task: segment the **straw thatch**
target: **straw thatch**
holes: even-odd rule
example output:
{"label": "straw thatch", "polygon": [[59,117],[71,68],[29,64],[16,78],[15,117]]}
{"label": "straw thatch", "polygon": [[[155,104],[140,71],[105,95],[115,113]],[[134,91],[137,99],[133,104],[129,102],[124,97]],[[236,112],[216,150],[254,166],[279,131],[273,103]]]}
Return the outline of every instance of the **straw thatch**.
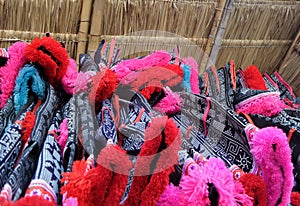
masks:
{"label": "straw thatch", "polygon": [[244,68],[251,64],[258,66],[262,72],[270,73],[276,70],[291,84],[296,92],[300,94],[299,84],[300,80],[297,76],[300,72],[299,66],[299,38],[298,31],[300,27],[300,2],[292,0],[174,0],[39,0],[0,0],[0,18],[4,21],[0,21],[0,47],[6,47],[18,40],[30,41],[36,36],[42,36],[46,32],[51,32],[55,38],[65,43],[71,56],[78,59],[78,53],[94,53],[101,39],[107,39],[116,38],[118,46],[121,50],[122,57],[128,57],[136,55],[142,55],[153,50],[160,49],[172,50],[175,46],[179,44],[181,56],[193,56],[198,60],[200,74],[210,64],[215,63],[217,67],[221,67],[231,59],[235,60],[237,67]]}
{"label": "straw thatch", "polygon": [[298,33],[293,42],[289,50],[284,59],[284,60],[279,69],[279,71],[282,75],[284,79],[288,81],[294,89],[297,95],[300,96],[300,77],[299,79],[300,73],[300,27]]}
{"label": "straw thatch", "polygon": [[5,0],[0,0],[0,43],[0,47],[7,47],[13,43],[20,40],[25,41],[31,41],[34,37],[39,36],[37,37],[43,36],[46,32],[50,32],[54,37],[66,44],[66,47],[72,56],[76,55],[77,47],[77,35],[79,26],[81,9],[82,9],[82,0]]}

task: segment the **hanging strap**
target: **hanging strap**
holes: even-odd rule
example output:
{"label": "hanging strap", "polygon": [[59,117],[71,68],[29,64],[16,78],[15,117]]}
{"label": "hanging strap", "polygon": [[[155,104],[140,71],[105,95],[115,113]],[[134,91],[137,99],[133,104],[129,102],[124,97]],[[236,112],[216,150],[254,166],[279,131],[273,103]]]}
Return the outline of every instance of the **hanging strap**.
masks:
{"label": "hanging strap", "polygon": [[100,61],[101,63],[101,59],[103,58],[107,45],[107,42],[105,41],[101,50],[100,55]]}
{"label": "hanging strap", "polygon": [[236,72],[235,67],[234,60],[231,60],[230,63],[230,69],[231,79],[233,86],[235,92],[236,90]]}
{"label": "hanging strap", "polygon": [[210,97],[208,97],[206,98],[207,106],[206,108],[202,119],[204,127],[204,136],[207,136],[208,132],[206,123],[209,111],[210,111]]}
{"label": "hanging strap", "polygon": [[112,60],[115,47],[115,40],[114,37],[111,41],[110,48],[109,52],[108,61],[107,67],[110,68],[110,67]]}
{"label": "hanging strap", "polygon": [[206,90],[204,95],[207,96],[209,92],[209,77],[207,72],[204,72],[204,86],[205,90]]}
{"label": "hanging strap", "polygon": [[177,44],[175,48],[174,47],[175,59],[175,65],[179,65],[180,61],[180,54],[179,47]]}
{"label": "hanging strap", "polygon": [[245,113],[240,111],[236,111],[236,113],[240,115],[244,115],[244,116],[248,121],[250,123],[254,125],[255,125],[253,121],[249,115]]}
{"label": "hanging strap", "polygon": [[132,123],[138,123],[141,119],[142,116],[145,111],[145,110],[146,109],[142,108],[139,113],[134,122]]}
{"label": "hanging strap", "polygon": [[291,128],[289,131],[287,138],[288,136],[288,141],[289,143],[291,139],[293,134],[296,130],[295,128]]}
{"label": "hanging strap", "polygon": [[191,125],[189,127],[188,125],[187,131],[185,137],[186,141],[188,139],[191,132],[194,127]]}
{"label": "hanging strap", "polygon": [[220,94],[220,85],[218,77],[216,68],[215,68],[213,64],[211,67],[210,65],[211,72],[212,70],[214,77],[215,75],[215,82],[218,90],[218,94]]}

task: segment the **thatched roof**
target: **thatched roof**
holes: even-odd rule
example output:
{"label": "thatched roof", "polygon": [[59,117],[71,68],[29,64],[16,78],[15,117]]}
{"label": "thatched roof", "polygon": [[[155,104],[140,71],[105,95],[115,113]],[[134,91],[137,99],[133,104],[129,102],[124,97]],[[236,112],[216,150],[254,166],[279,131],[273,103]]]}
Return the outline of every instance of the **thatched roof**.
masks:
{"label": "thatched roof", "polygon": [[[205,69],[208,57],[219,67],[233,59],[238,67],[244,68],[251,64],[258,66],[262,72],[272,72],[276,70],[291,84],[298,95],[300,95],[300,80],[299,76],[300,70],[300,39],[299,35],[300,21],[300,1],[256,0],[132,0],[29,0],[12,0],[8,1],[0,0],[1,13],[0,32],[0,47],[6,47],[17,40],[32,40],[34,36],[40,36],[47,32],[51,32],[56,39],[65,42],[72,57],[76,58],[79,53],[94,52],[100,40],[104,39],[116,38],[118,47],[122,49],[124,57],[156,49],[172,49],[178,43],[182,56],[193,55],[200,65],[200,73]],[[152,33],[147,30],[160,31]],[[148,31],[140,33],[133,32]]]}

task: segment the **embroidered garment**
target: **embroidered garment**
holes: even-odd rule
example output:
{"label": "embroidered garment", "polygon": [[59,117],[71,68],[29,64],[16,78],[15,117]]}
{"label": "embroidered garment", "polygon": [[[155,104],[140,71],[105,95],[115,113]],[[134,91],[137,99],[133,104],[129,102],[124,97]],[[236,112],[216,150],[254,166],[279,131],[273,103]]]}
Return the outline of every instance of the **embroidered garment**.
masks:
{"label": "embroidered garment", "polygon": [[187,149],[191,146],[205,157],[211,157],[209,156],[220,157],[225,162],[228,167],[234,164],[238,165],[244,171],[248,172],[252,170],[254,164],[247,138],[244,132],[244,128],[249,123],[230,109],[226,109],[213,99],[208,99],[202,96],[185,93],[179,93],[183,100],[183,104],[180,116],[174,116],[175,121],[180,125],[180,129],[185,140],[183,141],[182,149]]}
{"label": "embroidered garment", "polygon": [[86,92],[82,92],[82,93],[77,94],[76,93],[75,98],[76,116],[78,123],[77,125],[79,130],[81,130],[82,135],[80,140],[82,145],[83,145],[84,149],[88,154],[89,155],[94,154],[92,155],[97,156],[95,149],[95,134],[97,126],[96,125],[96,119],[93,111],[88,98],[88,94]]}
{"label": "embroidered garment", "polygon": [[[51,134],[48,134],[45,141],[37,163],[36,171],[32,178],[31,182],[27,190],[29,190],[41,181],[47,183],[49,192],[52,193],[52,197],[50,198],[54,198],[55,204],[59,204],[61,199],[60,194],[60,182],[61,174],[63,171],[61,155],[61,152],[57,142],[53,134],[49,133]],[[50,130],[54,129],[55,128],[50,128]],[[26,192],[28,195],[28,191]],[[39,186],[39,184],[36,185]]]}
{"label": "embroidered garment", "polygon": [[114,144],[116,144],[118,143],[116,127],[115,125],[114,118],[113,110],[112,105],[110,99],[107,99],[102,102],[102,107],[101,112],[97,115],[97,119],[100,126],[96,134],[95,139],[100,142],[104,140],[104,142],[107,142],[108,139],[111,139]]}
{"label": "embroidered garment", "polygon": [[5,129],[12,120],[13,118],[14,120],[16,113],[15,115],[13,104],[13,98],[14,97],[10,96],[7,101],[5,105],[0,111],[0,135],[2,136],[3,133]]}
{"label": "embroidered garment", "polygon": [[35,171],[36,167],[36,163],[38,159],[43,144],[54,114],[55,112],[55,107],[57,102],[57,98],[54,90],[52,86],[47,85],[47,89],[46,98],[43,104],[38,108],[35,122],[35,126],[32,132],[28,143],[23,152],[21,157],[16,166],[14,170],[9,177],[7,184],[11,187],[12,191],[12,200],[14,201],[20,198],[25,192]]}
{"label": "embroidered garment", "polygon": [[21,139],[22,133],[22,128],[20,123],[24,120],[27,111],[31,111],[33,107],[33,103],[32,102],[18,118],[17,121],[10,125],[10,126],[3,136],[0,137],[0,171],[1,175],[0,176],[0,188],[2,188],[6,182],[8,177],[14,169],[16,161],[19,155],[22,151],[21,152],[22,137]]}
{"label": "embroidered garment", "polygon": [[77,128],[78,122],[78,118],[76,114],[75,99],[73,96],[64,106],[63,109],[63,117],[67,119],[68,133],[68,137],[63,153],[64,171],[69,172],[71,171],[73,163],[77,158],[78,148],[77,149],[78,141],[78,126]]}

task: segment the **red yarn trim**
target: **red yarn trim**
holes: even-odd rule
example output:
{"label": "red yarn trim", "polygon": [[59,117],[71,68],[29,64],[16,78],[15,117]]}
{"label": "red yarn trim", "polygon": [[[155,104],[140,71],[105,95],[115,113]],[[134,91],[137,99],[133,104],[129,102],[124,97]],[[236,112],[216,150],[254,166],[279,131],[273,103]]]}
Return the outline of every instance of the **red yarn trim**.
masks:
{"label": "red yarn trim", "polygon": [[172,87],[177,85],[181,82],[184,73],[182,69],[179,65],[171,64],[164,67],[153,67],[147,68],[136,73],[133,75],[136,75],[136,79],[130,84],[131,88],[136,91],[140,91],[143,96],[145,96],[145,98],[150,99],[151,95],[155,92],[159,92],[166,86]]}
{"label": "red yarn trim", "polygon": [[[107,192],[111,183],[113,172],[123,172],[127,170],[132,166],[125,151],[117,146],[110,145],[102,149],[98,157],[98,166],[91,169],[86,173],[86,169],[87,165],[84,160],[74,162],[72,172],[63,173],[62,184],[66,184],[61,188],[61,195],[66,193],[67,197],[76,197],[79,205],[91,206],[98,205],[103,205]],[[98,194],[94,195],[95,191]]]}
{"label": "red yarn trim", "polygon": [[0,205],[3,206],[12,206],[13,205],[11,201],[7,201],[6,198],[5,198],[2,196],[0,196]]}
{"label": "red yarn trim", "polygon": [[128,177],[130,169],[133,167],[132,162],[128,159],[130,158],[123,158],[124,161],[121,162],[119,166],[121,166],[124,173],[115,173],[113,174],[113,178],[108,189],[107,194],[104,201],[104,205],[119,205],[120,202],[124,194],[128,181]]}
{"label": "red yarn trim", "polygon": [[233,86],[234,91],[236,91],[236,70],[234,60],[231,60],[230,63],[230,70],[231,78]]}
{"label": "red yarn trim", "polygon": [[27,142],[30,137],[30,135],[33,129],[35,122],[36,115],[35,117],[36,110],[40,107],[40,106],[42,102],[43,101],[39,100],[38,101],[32,112],[30,111],[26,112],[26,114],[25,118],[22,122],[21,124],[22,130],[22,143],[23,145]]}

